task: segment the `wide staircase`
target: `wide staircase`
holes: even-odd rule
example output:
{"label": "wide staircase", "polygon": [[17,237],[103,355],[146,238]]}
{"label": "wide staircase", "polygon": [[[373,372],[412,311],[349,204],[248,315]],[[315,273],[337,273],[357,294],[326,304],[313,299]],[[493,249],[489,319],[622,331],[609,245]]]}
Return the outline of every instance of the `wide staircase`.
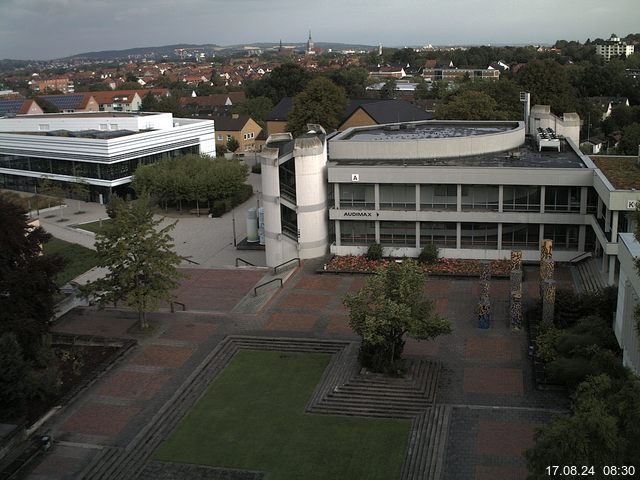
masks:
{"label": "wide staircase", "polygon": [[574,281],[579,292],[579,293],[594,292],[602,289],[607,286],[607,280],[604,274],[600,270],[600,265],[601,259],[597,258],[589,258],[573,265],[572,266]]}

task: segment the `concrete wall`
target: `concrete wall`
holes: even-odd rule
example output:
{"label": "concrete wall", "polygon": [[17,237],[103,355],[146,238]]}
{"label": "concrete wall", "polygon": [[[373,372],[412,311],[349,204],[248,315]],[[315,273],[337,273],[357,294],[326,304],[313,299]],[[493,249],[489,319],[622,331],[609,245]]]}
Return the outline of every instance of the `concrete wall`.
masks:
{"label": "concrete wall", "polygon": [[[120,130],[124,129],[134,131],[149,129],[161,130],[173,127],[173,118],[171,113],[162,113],[142,115],[110,115],[104,112],[98,112],[94,114],[90,113],[68,114],[52,114],[20,116],[13,118],[0,118],[0,132],[32,132],[61,130],[77,131],[94,129],[95,130]],[[101,125],[106,125],[106,128],[101,128]],[[113,124],[117,128],[112,128]]]}
{"label": "concrete wall", "polygon": [[640,278],[635,269],[634,259],[640,255],[640,246],[631,233],[620,234],[620,246],[618,256],[620,268],[617,309],[614,324],[614,331],[619,344],[623,352],[623,363],[634,371],[636,375],[640,375],[640,345],[639,334],[635,327],[634,311],[639,302],[640,288]]}
{"label": "concrete wall", "polygon": [[[331,140],[331,157],[339,159],[364,159],[369,160],[443,158],[476,155],[487,153],[507,151],[519,148],[525,142],[525,128],[523,122],[486,122],[487,126],[499,124],[513,126],[509,131],[464,137],[424,138],[415,139],[389,138],[382,142],[352,140],[348,138],[352,130],[347,130]],[[430,123],[437,125],[464,125],[470,122],[454,121],[439,121]],[[430,122],[410,122],[418,124],[427,124]],[[472,122],[477,125],[483,122]],[[376,126],[371,128],[376,129],[381,127]],[[361,129],[366,131],[367,127]]]}
{"label": "concrete wall", "polygon": [[552,128],[558,134],[570,139],[577,146],[580,141],[580,117],[575,113],[564,113],[562,119],[551,113],[550,106],[546,105],[536,105],[531,108],[529,127],[530,133],[535,136],[538,127],[545,128]]}

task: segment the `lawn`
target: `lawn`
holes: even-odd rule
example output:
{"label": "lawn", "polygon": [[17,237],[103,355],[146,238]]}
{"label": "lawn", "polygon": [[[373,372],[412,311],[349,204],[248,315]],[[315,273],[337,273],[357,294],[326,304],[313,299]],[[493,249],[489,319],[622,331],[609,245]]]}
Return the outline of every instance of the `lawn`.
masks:
{"label": "lawn", "polygon": [[174,432],[155,452],[154,459],[269,472],[269,480],[314,480],[339,479],[386,480],[400,477],[411,422],[407,420],[375,419],[305,414],[304,408],[330,359],[328,355],[287,353],[260,351],[240,351]]}
{"label": "lawn", "polygon": [[97,221],[83,224],[75,225],[76,228],[78,228],[96,233],[100,232],[102,228],[110,223],[112,219],[104,219],[106,220]]}
{"label": "lawn", "polygon": [[61,286],[92,268],[97,264],[96,252],[92,250],[79,245],[67,242],[56,238],[53,238],[45,244],[43,248],[45,255],[59,254],[67,261],[64,270],[57,275],[55,279],[57,285]]}

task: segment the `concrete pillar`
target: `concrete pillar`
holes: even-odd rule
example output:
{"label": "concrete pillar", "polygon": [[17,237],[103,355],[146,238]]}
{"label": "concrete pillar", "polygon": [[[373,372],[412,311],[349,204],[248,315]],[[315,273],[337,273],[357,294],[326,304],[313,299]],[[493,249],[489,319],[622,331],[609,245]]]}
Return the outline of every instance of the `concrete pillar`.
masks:
{"label": "concrete pillar", "polygon": [[545,213],[545,200],[546,190],[546,186],[542,185],[540,188],[540,213]]}
{"label": "concrete pillar", "polygon": [[421,185],[417,184],[415,186],[416,191],[415,194],[415,202],[416,204],[415,209],[416,211],[420,211],[420,205],[421,201],[420,192],[420,186]]}
{"label": "concrete pillar", "polygon": [[586,251],[585,250],[586,234],[586,226],[584,225],[580,225],[579,227],[578,246],[578,250],[582,252]]}
{"label": "concrete pillar", "polygon": [[600,197],[601,196],[598,196],[597,201],[597,214],[596,212],[597,219],[603,218],[602,217],[602,215],[603,203]]}
{"label": "concrete pillar", "polygon": [[498,250],[502,250],[502,236],[503,224],[501,223],[498,224],[497,243],[497,248]]}
{"label": "concrete pillar", "polygon": [[334,205],[336,209],[340,209],[340,184],[335,182],[334,187]]}
{"label": "concrete pillar", "polygon": [[415,247],[419,249],[420,247],[420,222],[416,221],[418,222],[415,222],[415,231],[416,235]]}
{"label": "concrete pillar", "polygon": [[380,209],[380,191],[379,184],[377,183],[375,184],[374,185],[374,207],[376,211]]}
{"label": "concrete pillar", "polygon": [[604,215],[605,223],[605,233],[610,232],[611,230],[611,211],[605,207]]}
{"label": "concrete pillar", "polygon": [[542,245],[543,240],[545,239],[544,232],[544,224],[540,224],[539,227],[539,244],[538,249],[540,249]]}
{"label": "concrete pillar", "polygon": [[335,231],[335,243],[337,247],[341,246],[341,223],[339,220],[335,220],[337,221],[334,221]]}
{"label": "concrete pillar", "polygon": [[603,246],[603,251],[601,265],[601,270],[604,274],[605,273],[607,272],[608,259],[608,255],[604,253],[604,248]]}
{"label": "concrete pillar", "polygon": [[612,213],[611,230],[611,242],[616,243],[617,243],[618,226],[619,216],[619,211],[613,211]]}
{"label": "concrete pillar", "polygon": [[457,221],[456,226],[457,230],[456,235],[456,247],[457,249],[461,249],[461,223]]}
{"label": "concrete pillar", "polygon": [[[504,190],[504,186],[503,185],[499,185],[498,196],[498,212],[501,213],[503,212]],[[498,244],[500,245],[501,243],[500,237],[499,236]],[[500,250],[500,246],[498,247]]]}
{"label": "concrete pillar", "polygon": [[580,194],[580,214],[585,215],[587,214],[587,203],[588,191],[588,187],[581,187]]}
{"label": "concrete pillar", "polygon": [[380,221],[375,220],[375,243],[380,244]]}
{"label": "concrete pillar", "polygon": [[459,212],[463,211],[462,210],[462,186],[463,185],[459,184],[457,186],[457,206],[456,210]]}
{"label": "concrete pillar", "polygon": [[609,257],[609,262],[608,281],[608,285],[614,285],[615,283],[615,279],[616,263],[617,257],[616,255],[612,255],[610,256]]}

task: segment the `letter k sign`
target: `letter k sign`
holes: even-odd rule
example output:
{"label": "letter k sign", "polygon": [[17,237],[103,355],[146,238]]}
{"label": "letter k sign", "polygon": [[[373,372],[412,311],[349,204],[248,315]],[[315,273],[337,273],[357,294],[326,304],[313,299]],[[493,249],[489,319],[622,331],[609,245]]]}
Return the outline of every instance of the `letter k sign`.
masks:
{"label": "letter k sign", "polygon": [[359,182],[359,174],[355,173],[351,175],[351,181],[354,182]]}

